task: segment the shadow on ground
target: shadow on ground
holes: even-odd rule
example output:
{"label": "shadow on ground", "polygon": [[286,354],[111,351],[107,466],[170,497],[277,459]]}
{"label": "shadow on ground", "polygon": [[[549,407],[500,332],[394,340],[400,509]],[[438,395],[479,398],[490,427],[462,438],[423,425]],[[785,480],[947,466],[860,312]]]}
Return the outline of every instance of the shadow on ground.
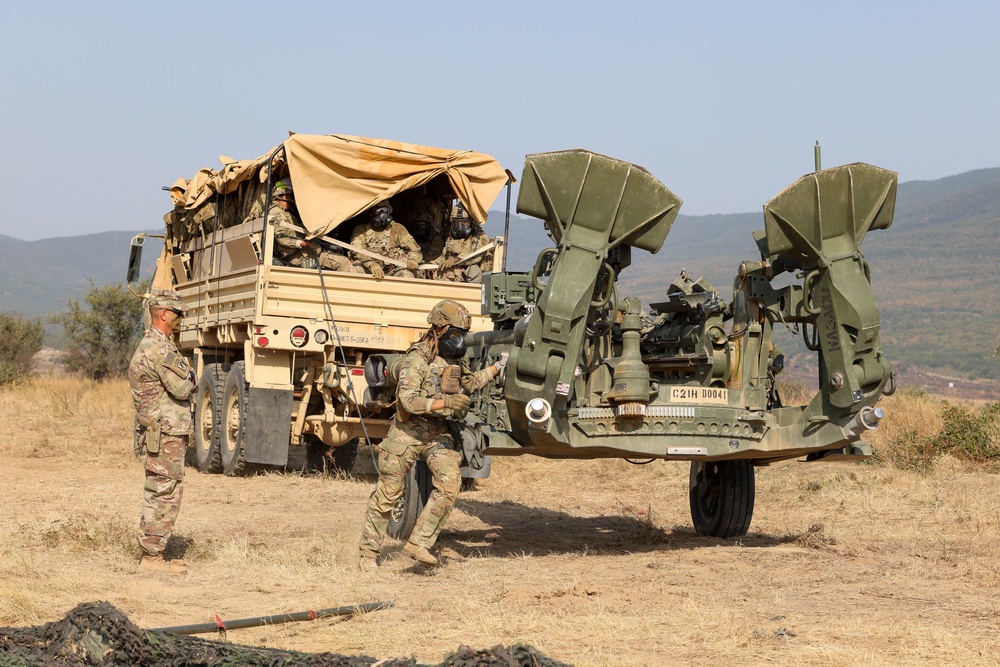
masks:
{"label": "shadow on ground", "polygon": [[570,553],[586,553],[598,555],[640,553],[665,550],[687,550],[728,545],[738,545],[748,548],[772,547],[792,543],[799,539],[800,535],[771,535],[752,531],[741,538],[721,539],[699,535],[692,527],[675,526],[665,530],[646,518],[616,514],[593,516],[578,516],[564,512],[528,506],[510,501],[496,503],[472,500],[462,496],[455,507],[487,524],[485,528],[466,530],[447,527],[438,544],[454,549],[465,556],[473,557],[478,555],[496,557],[531,555],[537,556]]}

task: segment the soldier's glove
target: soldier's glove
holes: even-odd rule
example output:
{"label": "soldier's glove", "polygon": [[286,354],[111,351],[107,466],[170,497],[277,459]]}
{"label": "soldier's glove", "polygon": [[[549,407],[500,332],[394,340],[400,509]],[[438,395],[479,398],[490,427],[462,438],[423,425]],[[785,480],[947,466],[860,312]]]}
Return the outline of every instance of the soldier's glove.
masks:
{"label": "soldier's glove", "polygon": [[383,268],[376,262],[370,262],[367,266],[372,276],[377,280],[382,280],[385,274]]}
{"label": "soldier's glove", "polygon": [[470,397],[464,394],[448,394],[443,399],[445,408],[457,413],[467,410],[470,403]]}
{"label": "soldier's glove", "polygon": [[411,271],[415,271],[419,268],[419,263],[413,258],[407,260],[406,268]]}
{"label": "soldier's glove", "polygon": [[505,378],[505,370],[509,356],[509,352],[504,352],[498,360],[493,364],[494,372],[494,378],[499,378],[500,382],[503,382]]}
{"label": "soldier's glove", "polygon": [[456,257],[452,257],[444,260],[440,265],[440,268],[443,272],[451,269],[458,265],[460,259]]}

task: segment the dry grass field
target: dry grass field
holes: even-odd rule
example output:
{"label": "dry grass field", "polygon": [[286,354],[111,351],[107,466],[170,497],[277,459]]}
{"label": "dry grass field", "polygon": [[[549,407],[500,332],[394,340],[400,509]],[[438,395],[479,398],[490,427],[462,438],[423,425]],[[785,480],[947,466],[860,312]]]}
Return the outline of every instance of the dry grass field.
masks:
{"label": "dry grass field", "polygon": [[[927,471],[913,472],[886,463],[848,464],[787,462],[758,470],[756,511],[749,535],[736,541],[702,538],[691,529],[687,503],[687,464],[664,463],[636,466],[618,460],[553,462],[529,458],[494,460],[493,476],[462,497],[441,540],[445,566],[428,571],[399,556],[400,543],[388,541],[386,563],[374,574],[354,569],[355,547],[372,478],[346,479],[277,472],[239,479],[189,472],[179,525],[170,549],[188,561],[191,573],[179,579],[137,572],[135,537],[143,473],[131,450],[132,405],[125,382],[94,383],[68,376],[40,378],[25,386],[0,390],[0,626],[28,626],[58,619],[81,601],[109,600],[140,626],[150,628],[296,611],[391,599],[395,608],[358,617],[229,632],[229,641],[312,652],[327,651],[437,662],[461,644],[479,647],[525,642],[564,662],[582,666],[653,665],[995,665],[1000,663],[1000,475],[947,457]],[[931,397],[902,392],[884,402],[888,416],[873,441],[880,452],[907,436],[932,434],[940,425],[940,404]]]}

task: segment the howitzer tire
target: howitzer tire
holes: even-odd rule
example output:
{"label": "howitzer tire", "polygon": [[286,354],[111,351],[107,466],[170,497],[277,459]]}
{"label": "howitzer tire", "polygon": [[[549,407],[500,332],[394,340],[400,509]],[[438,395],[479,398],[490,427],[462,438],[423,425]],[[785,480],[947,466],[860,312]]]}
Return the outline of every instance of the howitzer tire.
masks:
{"label": "howitzer tire", "polygon": [[693,461],[691,465],[689,498],[692,519],[695,528],[700,534],[721,538],[727,538],[745,535],[751,523],[755,497],[754,468],[748,461],[732,460],[711,462]]}
{"label": "howitzer tire", "polygon": [[240,476],[246,472],[245,449],[246,427],[248,409],[248,386],[245,380],[245,363],[241,361],[233,364],[226,379],[223,397],[221,420],[220,454],[223,472],[229,476]]}
{"label": "howitzer tire", "polygon": [[356,438],[335,448],[328,445],[312,435],[303,436],[306,448],[306,465],[308,471],[329,474],[345,473],[350,474],[353,470],[357,457],[359,440]]}
{"label": "howitzer tire", "polygon": [[392,537],[402,540],[408,539],[415,525],[416,521],[426,504],[433,489],[432,476],[429,468],[423,460],[418,460],[410,470],[405,480],[404,493],[391,512],[389,521],[388,532]]}
{"label": "howitzer tire", "polygon": [[223,401],[226,378],[226,373],[222,364],[207,364],[199,381],[195,396],[195,424],[193,446],[196,466],[199,471],[207,473],[219,473],[223,470],[220,447]]}

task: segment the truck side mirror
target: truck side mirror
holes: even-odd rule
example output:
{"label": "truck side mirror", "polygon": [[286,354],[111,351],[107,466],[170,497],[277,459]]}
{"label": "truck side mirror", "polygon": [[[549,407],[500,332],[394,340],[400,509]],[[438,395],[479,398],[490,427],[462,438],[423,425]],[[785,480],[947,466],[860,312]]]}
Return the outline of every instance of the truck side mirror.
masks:
{"label": "truck side mirror", "polygon": [[145,235],[140,234],[132,239],[130,248],[130,252],[127,271],[126,283],[130,284],[138,280],[140,271],[142,249],[145,239]]}

